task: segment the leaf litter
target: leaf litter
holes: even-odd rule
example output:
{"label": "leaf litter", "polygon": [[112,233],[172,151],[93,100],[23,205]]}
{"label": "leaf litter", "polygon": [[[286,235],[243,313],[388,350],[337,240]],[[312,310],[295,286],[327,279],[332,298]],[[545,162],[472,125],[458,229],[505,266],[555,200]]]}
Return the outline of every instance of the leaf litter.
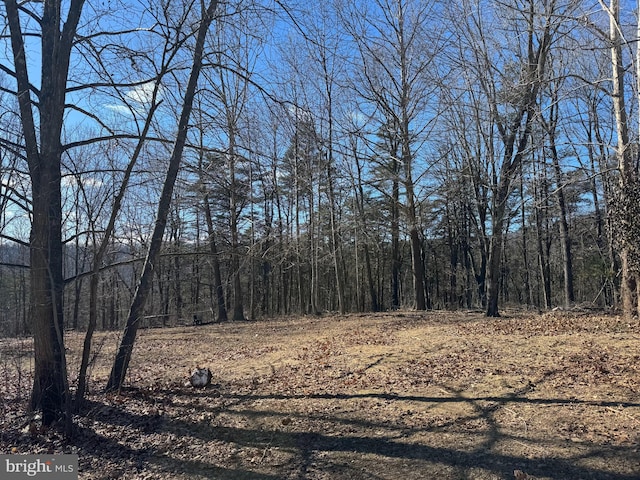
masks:
{"label": "leaf litter", "polygon": [[[114,333],[98,333],[102,347],[94,365],[86,407],[74,419],[76,430],[72,440],[65,440],[55,427],[43,432],[25,412],[30,379],[28,357],[20,343],[22,364],[14,358],[19,339],[0,342],[1,387],[0,451],[4,453],[78,453],[81,479],[429,479],[640,479],[640,327],[615,316],[557,312],[540,315],[512,312],[499,319],[487,319],[474,312],[398,312],[390,313],[292,318],[141,331],[124,390],[115,396],[102,394],[117,341]],[[194,367],[211,368],[213,384],[200,390],[184,385]],[[77,370],[83,335],[71,332],[67,339],[70,373]]]}

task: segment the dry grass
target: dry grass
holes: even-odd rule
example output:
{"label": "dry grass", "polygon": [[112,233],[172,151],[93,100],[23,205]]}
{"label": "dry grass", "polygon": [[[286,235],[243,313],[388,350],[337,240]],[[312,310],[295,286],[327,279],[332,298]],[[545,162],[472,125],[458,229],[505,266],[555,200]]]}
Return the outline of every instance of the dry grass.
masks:
{"label": "dry grass", "polygon": [[[640,479],[640,328],[613,317],[560,314],[529,316],[517,314],[490,321],[475,313],[409,313],[332,316],[141,331],[136,345],[126,389],[121,395],[101,395],[117,342],[117,334],[98,334],[88,410],[76,418],[78,429],[74,442],[64,443],[55,432],[27,433],[15,394],[18,390],[8,374],[14,364],[28,372],[29,354],[15,354],[16,341],[0,343],[6,375],[2,389],[0,450],[23,453],[76,451],[80,456],[81,478],[244,479],[503,479],[518,477],[536,479]],[[214,371],[214,385],[202,391],[183,386],[190,368],[204,365]],[[76,372],[82,335],[68,336],[70,372]]]}

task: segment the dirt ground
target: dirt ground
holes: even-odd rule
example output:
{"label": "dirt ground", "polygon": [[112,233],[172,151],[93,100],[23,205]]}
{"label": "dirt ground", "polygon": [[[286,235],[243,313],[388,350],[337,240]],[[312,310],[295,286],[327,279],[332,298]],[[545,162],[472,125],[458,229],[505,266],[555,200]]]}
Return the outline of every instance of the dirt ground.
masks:
{"label": "dirt ground", "polygon": [[[23,410],[30,383],[30,342],[13,340],[0,342],[0,453],[78,453],[81,479],[239,479],[262,480],[291,479],[640,479],[640,327],[615,317],[578,313],[551,313],[537,316],[514,313],[490,320],[475,312],[405,312],[368,315],[324,316],[140,331],[125,390],[119,395],[101,394],[119,337],[114,333],[97,335],[88,406],[75,420],[77,428],[72,442],[65,441],[55,429],[43,432],[31,425]],[[212,385],[202,390],[184,385],[194,366],[210,367],[214,376]],[[69,372],[77,372],[82,334],[68,335]]]}

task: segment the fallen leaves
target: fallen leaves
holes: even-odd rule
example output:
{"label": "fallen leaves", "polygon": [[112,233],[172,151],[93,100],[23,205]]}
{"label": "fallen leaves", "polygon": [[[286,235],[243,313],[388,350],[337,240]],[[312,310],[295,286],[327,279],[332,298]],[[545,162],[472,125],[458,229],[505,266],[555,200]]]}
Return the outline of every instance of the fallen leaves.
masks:
{"label": "fallen leaves", "polygon": [[[615,478],[615,474],[632,477],[640,431],[640,331],[614,317],[592,317],[557,313],[485,320],[480,314],[408,312],[397,314],[345,316],[202,326],[194,336],[187,328],[146,331],[139,338],[126,388],[118,395],[90,394],[87,410],[74,419],[78,428],[73,443],[65,443],[54,432],[32,431],[21,412],[25,404],[9,399],[20,390],[14,387],[1,391],[0,450],[14,453],[69,452],[73,449],[79,453],[83,479],[134,478],[138,479],[271,478],[285,479],[418,478]],[[190,366],[210,365],[215,384],[200,390],[183,385]],[[110,355],[99,356],[95,372],[108,371]],[[93,381],[98,384],[105,379],[99,373]],[[67,342],[72,350],[79,342]]]}

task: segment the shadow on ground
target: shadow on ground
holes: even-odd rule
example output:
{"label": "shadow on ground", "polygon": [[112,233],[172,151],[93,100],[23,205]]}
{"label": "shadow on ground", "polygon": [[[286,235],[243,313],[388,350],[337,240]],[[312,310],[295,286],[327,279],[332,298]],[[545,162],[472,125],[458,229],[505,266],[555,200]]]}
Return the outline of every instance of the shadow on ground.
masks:
{"label": "shadow on ground", "polygon": [[[506,397],[487,397],[469,398],[453,391],[450,396],[404,396],[382,393],[351,394],[279,395],[224,392],[225,387],[206,390],[169,389],[156,391],[130,390],[118,399],[120,405],[93,404],[87,417],[116,431],[123,428],[139,432],[139,447],[128,445],[122,439],[103,437],[96,441],[85,441],[95,433],[88,431],[80,432],[79,439],[88,445],[95,445],[96,451],[86,450],[89,455],[102,455],[110,450],[115,457],[137,458],[136,470],[172,478],[187,474],[199,478],[250,479],[283,479],[348,478],[352,479],[431,478],[512,478],[516,469],[527,473],[527,478],[627,480],[639,478],[637,451],[627,446],[605,445],[586,441],[576,445],[558,438],[533,438],[525,432],[519,435],[503,431],[494,417],[495,412],[515,404],[559,406],[620,407],[621,403],[613,401],[571,401],[564,399],[526,399],[527,388]],[[406,419],[416,402],[425,406],[463,403],[469,407],[467,415],[424,426],[407,424]],[[384,402],[385,406],[406,414],[383,420],[350,418],[350,412],[362,402]],[[572,452],[563,457],[513,455],[505,452],[504,445],[515,442],[554,450],[566,448]],[[628,473],[588,466],[590,459],[600,459],[602,465],[628,465]],[[142,403],[152,415],[136,413]],[[463,444],[455,445],[461,435],[466,439]],[[429,438],[439,438],[436,444],[429,444]],[[621,406],[640,407],[637,403],[628,403]],[[172,439],[180,442],[172,445]]]}

